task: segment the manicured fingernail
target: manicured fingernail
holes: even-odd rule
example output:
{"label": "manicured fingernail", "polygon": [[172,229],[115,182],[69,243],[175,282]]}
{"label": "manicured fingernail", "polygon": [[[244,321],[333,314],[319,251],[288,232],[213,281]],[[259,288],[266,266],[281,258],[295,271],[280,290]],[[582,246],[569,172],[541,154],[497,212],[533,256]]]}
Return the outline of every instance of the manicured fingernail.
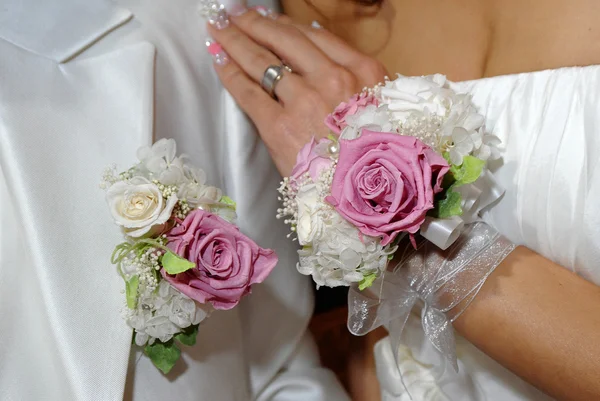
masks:
{"label": "manicured fingernail", "polygon": [[264,6],[260,5],[256,6],[254,8],[258,13],[264,17],[268,17],[274,19],[278,18],[277,17],[276,13],[274,13],[274,11]]}
{"label": "manicured fingernail", "polygon": [[322,26],[318,21],[314,20],[311,25],[312,27],[316,29],[319,29],[324,28]]}
{"label": "manicured fingernail", "polygon": [[246,6],[242,4],[236,4],[228,8],[228,11],[229,15],[236,17],[240,16],[246,13],[248,10]]}
{"label": "manicured fingernail", "polygon": [[220,44],[211,39],[207,39],[206,43],[206,47],[208,52],[212,57],[215,64],[220,65],[225,65],[229,61],[229,57]]}
{"label": "manicured fingernail", "polygon": [[208,20],[209,23],[214,26],[218,29],[223,29],[229,26],[229,19],[224,7],[211,15]]}
{"label": "manicured fingernail", "polygon": [[214,26],[218,29],[226,28],[229,24],[229,20],[228,15],[225,9],[225,6],[221,4],[214,0],[208,0],[202,2],[200,6],[200,14],[207,19],[210,24]]}

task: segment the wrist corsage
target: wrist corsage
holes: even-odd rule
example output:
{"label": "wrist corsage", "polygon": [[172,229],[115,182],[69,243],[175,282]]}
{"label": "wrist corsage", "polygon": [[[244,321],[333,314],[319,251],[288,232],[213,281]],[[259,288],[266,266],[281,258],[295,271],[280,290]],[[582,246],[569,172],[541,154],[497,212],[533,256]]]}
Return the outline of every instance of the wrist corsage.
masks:
{"label": "wrist corsage", "polygon": [[277,215],[290,225],[300,244],[298,269],[301,273],[312,276],[318,286],[350,286],[348,328],[354,334],[363,335],[384,324],[388,329],[396,358],[405,323],[414,307],[421,306],[423,332],[450,364],[457,370],[452,323],[470,304],[489,275],[516,246],[480,220],[480,212],[500,199],[504,191],[496,182],[488,167],[488,161],[499,158],[499,139],[486,132],[483,115],[478,113],[468,94],[454,91],[444,75],[437,74],[423,77],[399,77],[364,91],[338,106],[324,121],[331,131],[328,138],[312,141],[301,149],[290,177],[284,179],[279,190],[283,204]]}
{"label": "wrist corsage", "polygon": [[182,354],[178,344],[190,346],[195,344],[199,324],[215,310],[225,310],[234,308],[243,296],[250,293],[251,286],[265,280],[277,263],[277,257],[274,251],[262,248],[242,233],[234,223],[236,218],[236,204],[218,188],[207,185],[205,172],[189,164],[185,156],[176,157],[175,140],[162,139],[152,146],[138,149],[139,162],[124,172],[116,175],[116,167],[108,168],[104,175],[102,185],[106,190],[106,199],[112,216],[125,235],[126,240],[115,248],[111,259],[125,283],[126,307],[122,310],[125,321],[134,331],[134,341],[163,373],[168,373]]}
{"label": "wrist corsage", "polygon": [[325,121],[331,132],[329,138],[311,141],[300,152],[290,177],[285,178],[279,190],[282,196],[283,205],[277,215],[290,225],[300,244],[298,271],[311,276],[317,284],[331,287],[358,283],[361,289],[367,288],[386,268],[402,237],[407,236],[414,245],[416,233],[445,250],[459,237],[465,224],[476,220],[480,210],[498,199],[502,192],[487,169],[487,161],[498,157],[498,138],[486,133],[483,118],[474,107],[468,94],[460,94],[451,89],[444,75],[436,75],[424,77],[398,77],[354,96],[347,102],[341,103]]}

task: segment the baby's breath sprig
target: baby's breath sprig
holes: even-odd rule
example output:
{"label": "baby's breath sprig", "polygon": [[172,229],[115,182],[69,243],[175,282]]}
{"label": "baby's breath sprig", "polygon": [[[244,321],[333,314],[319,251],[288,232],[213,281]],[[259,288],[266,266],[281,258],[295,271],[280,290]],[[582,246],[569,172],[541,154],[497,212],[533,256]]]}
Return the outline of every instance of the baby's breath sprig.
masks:
{"label": "baby's breath sprig", "polygon": [[135,168],[133,167],[128,170],[119,174],[119,180],[125,181],[130,179],[134,177],[135,175]]}
{"label": "baby's breath sprig", "polygon": [[[282,203],[283,207],[277,209],[277,213],[276,218],[279,219],[285,218],[284,223],[291,225],[291,231],[295,233],[298,214],[298,207],[296,199],[297,193],[297,187],[301,186],[300,183],[297,185],[292,185],[289,177],[285,177],[281,183],[278,192],[282,195],[277,199]],[[288,238],[291,237],[292,233],[288,234]]]}
{"label": "baby's breath sprig", "polygon": [[177,185],[165,185],[156,180],[151,181],[156,185],[161,192],[163,197],[163,198],[168,199],[170,196],[175,195],[178,193],[178,189]]}
{"label": "baby's breath sprig", "polygon": [[[316,183],[317,188],[320,199],[324,200],[328,196],[331,194],[331,188],[336,168],[338,163],[338,159],[332,156],[332,165],[328,168],[322,170]],[[327,201],[322,203],[327,204]]]}
{"label": "baby's breath sprig", "polygon": [[120,180],[118,176],[116,174],[116,164],[109,165],[111,166],[106,167],[104,171],[103,172],[100,184],[100,188],[105,190],[107,189],[115,183]]}
{"label": "baby's breath sprig", "polygon": [[388,76],[384,76],[384,82],[380,82],[375,85],[372,87],[364,87],[362,90],[362,94],[365,94],[377,97],[378,98],[380,97],[380,93],[382,88],[386,86],[386,84],[391,81],[390,80]]}
{"label": "baby's breath sprig", "polygon": [[444,117],[433,114],[431,115],[419,115],[415,114],[410,116],[404,121],[400,121],[396,122],[397,131],[402,135],[416,137],[434,149],[439,150],[442,145],[441,140],[442,136],[440,131],[444,121]]}
{"label": "baby's breath sprig", "polygon": [[184,220],[191,211],[191,208],[188,202],[184,199],[185,200],[179,200],[176,205],[173,211],[173,214],[177,219]]}

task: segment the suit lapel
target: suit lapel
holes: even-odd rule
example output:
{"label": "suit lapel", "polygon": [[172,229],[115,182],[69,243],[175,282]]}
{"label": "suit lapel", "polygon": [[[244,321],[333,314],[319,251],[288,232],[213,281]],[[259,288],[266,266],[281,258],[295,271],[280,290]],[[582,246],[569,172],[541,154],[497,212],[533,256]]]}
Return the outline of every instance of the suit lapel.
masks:
{"label": "suit lapel", "polygon": [[0,38],[38,55],[48,58],[56,62],[63,62],[73,57],[112,30],[128,21],[132,16],[131,11],[116,6],[106,0],[69,0],[49,1],[27,0],[3,0],[0,10]]}
{"label": "suit lapel", "polygon": [[[50,371],[63,382],[56,394],[68,394],[79,400],[122,400],[131,340],[131,331],[120,317],[120,310],[124,307],[123,284],[110,261],[111,249],[123,239],[108,212],[103,193],[98,186],[103,169],[114,162],[125,168],[134,162],[136,148],[152,142],[154,46],[144,42],[91,58],[56,64],[73,57],[91,43],[131,17],[127,10],[109,7],[104,3],[84,2],[90,8],[83,11],[83,2],[72,0],[57,3],[31,0],[10,0],[0,16],[0,34],[7,42],[0,41],[0,157],[0,166],[22,227],[28,263],[23,269],[37,285],[41,294],[34,308],[29,305],[28,313],[35,309],[37,323],[22,329],[45,327],[45,333],[30,333],[44,339],[33,343],[25,340],[19,366],[25,366],[22,378],[48,375]],[[22,32],[16,24],[2,25],[8,18],[4,13],[15,10],[27,22]],[[44,394],[43,381],[28,380],[29,394]],[[32,26],[52,20],[56,16],[57,25],[48,29]],[[1,286],[17,293],[24,283],[17,282]],[[0,261],[0,269],[15,268]],[[13,372],[17,380],[22,372]]]}

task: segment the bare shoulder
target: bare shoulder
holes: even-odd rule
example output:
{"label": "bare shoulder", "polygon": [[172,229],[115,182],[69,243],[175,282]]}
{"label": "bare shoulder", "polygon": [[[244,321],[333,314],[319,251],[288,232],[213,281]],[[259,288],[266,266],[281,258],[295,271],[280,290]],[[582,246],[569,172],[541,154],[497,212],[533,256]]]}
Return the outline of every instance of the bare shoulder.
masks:
{"label": "bare shoulder", "polygon": [[408,75],[422,75],[440,72],[457,81],[497,75],[573,66],[600,64],[600,0],[590,0],[384,0],[375,5],[368,1],[350,0],[282,0],[286,13],[298,22],[306,24],[316,20],[359,50],[376,58],[384,64],[390,72],[398,72]]}
{"label": "bare shoulder", "polygon": [[484,75],[489,76],[570,66],[580,66],[600,64],[600,2],[596,0],[496,0],[488,4],[494,9],[490,13],[493,17],[488,54]]}
{"label": "bare shoulder", "polygon": [[296,21],[305,24],[315,20],[362,52],[376,58],[384,64],[390,72],[397,72],[407,75],[422,75],[440,72],[447,74],[452,80],[459,80],[482,76],[488,37],[484,0],[384,0],[379,2],[355,0],[283,0],[284,11]]}

